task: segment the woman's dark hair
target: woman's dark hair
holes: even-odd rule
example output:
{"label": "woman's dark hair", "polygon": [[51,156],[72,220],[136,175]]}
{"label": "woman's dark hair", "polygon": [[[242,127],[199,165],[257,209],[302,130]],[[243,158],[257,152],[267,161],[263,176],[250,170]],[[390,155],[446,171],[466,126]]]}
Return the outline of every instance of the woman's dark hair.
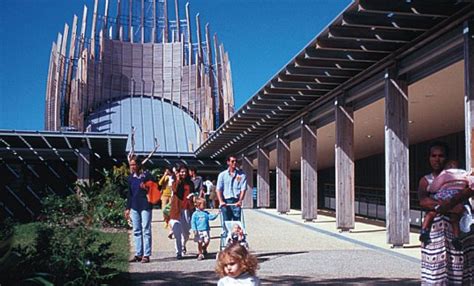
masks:
{"label": "woman's dark hair", "polygon": [[184,199],[184,185],[187,184],[192,184],[192,182],[189,176],[189,169],[186,165],[182,164],[184,165],[179,165],[177,169],[179,173],[182,169],[186,170],[186,176],[184,180],[182,181],[180,180],[176,188],[177,191],[176,194],[179,199],[182,200]]}
{"label": "woman's dark hair", "polygon": [[428,151],[428,157],[431,153],[432,148],[439,148],[443,149],[445,157],[448,158],[449,158],[449,148],[447,144],[445,142],[441,141],[433,141],[433,142],[429,144]]}
{"label": "woman's dark hair", "polygon": [[143,158],[141,156],[133,155],[130,159],[130,161],[134,160],[138,168],[138,170],[141,170],[142,168],[142,164]]}

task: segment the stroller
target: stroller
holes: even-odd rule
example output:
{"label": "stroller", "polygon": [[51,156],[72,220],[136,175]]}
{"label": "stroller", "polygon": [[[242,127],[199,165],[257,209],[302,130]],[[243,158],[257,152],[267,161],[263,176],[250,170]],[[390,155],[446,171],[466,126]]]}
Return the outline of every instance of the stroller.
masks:
{"label": "stroller", "polygon": [[[241,207],[241,212],[240,221],[224,221],[223,216],[220,216],[222,231],[220,238],[220,251],[230,244],[237,242],[248,249],[249,248],[247,240],[247,233],[245,227],[244,213]],[[233,204],[229,204],[230,206]]]}

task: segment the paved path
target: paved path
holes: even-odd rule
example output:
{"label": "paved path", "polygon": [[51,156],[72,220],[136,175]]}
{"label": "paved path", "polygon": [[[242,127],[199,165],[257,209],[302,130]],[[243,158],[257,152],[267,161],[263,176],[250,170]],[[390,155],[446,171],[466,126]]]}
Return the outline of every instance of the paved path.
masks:
{"label": "paved path", "polygon": [[[386,233],[385,228],[357,221],[354,231],[340,234],[336,229],[335,218],[319,214],[317,221],[306,223],[302,221],[300,211],[292,211],[286,215],[278,215],[275,210],[258,210],[245,210],[245,218],[250,248],[258,257],[260,267],[258,274],[264,285],[313,285],[317,284],[332,285],[346,284],[353,285],[420,285],[420,251],[417,236],[414,232],[409,240],[415,243],[400,249],[392,249],[386,243]],[[160,210],[153,210],[153,255],[150,264],[132,263],[130,267],[130,277],[134,285],[215,285],[218,279],[214,271],[215,259],[211,258],[201,261],[196,260],[197,247],[193,241],[188,242],[188,253],[183,260],[175,260],[174,242],[166,237],[168,232],[163,227],[162,216]],[[220,222],[219,218],[211,223],[211,236],[210,253],[214,258],[219,246]]]}

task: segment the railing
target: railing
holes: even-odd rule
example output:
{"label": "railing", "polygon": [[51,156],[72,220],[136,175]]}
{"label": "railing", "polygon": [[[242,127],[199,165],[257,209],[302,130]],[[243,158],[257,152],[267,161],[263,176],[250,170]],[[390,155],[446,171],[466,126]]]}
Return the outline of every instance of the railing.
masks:
{"label": "railing", "polygon": [[[385,190],[381,188],[355,186],[355,214],[363,217],[385,221],[386,220],[385,197]],[[323,192],[324,200],[324,208],[335,210],[335,184],[324,184]],[[414,205],[411,204],[410,213],[410,226],[421,226],[422,219],[425,213],[419,209],[418,204]]]}

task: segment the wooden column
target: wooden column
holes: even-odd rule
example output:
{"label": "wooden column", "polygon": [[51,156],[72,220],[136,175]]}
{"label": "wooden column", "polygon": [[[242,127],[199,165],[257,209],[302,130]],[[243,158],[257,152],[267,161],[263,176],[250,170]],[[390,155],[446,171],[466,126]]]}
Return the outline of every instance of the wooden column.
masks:
{"label": "wooden column", "polygon": [[335,168],[336,208],[336,226],[343,231],[347,231],[354,228],[355,224],[355,198],[354,175],[354,125],[353,108],[345,104],[342,97],[336,101],[335,115],[336,133]]}
{"label": "wooden column", "polygon": [[253,189],[254,185],[253,178],[253,165],[251,160],[246,156],[242,156],[242,169],[245,174],[247,179],[247,183],[246,192],[243,203],[243,207],[246,208],[253,208]]}
{"label": "wooden column", "polygon": [[317,181],[317,128],[308,124],[306,120],[302,120],[301,123],[301,193],[301,202],[302,218],[306,221],[311,221],[317,218],[317,194],[318,190]]}
{"label": "wooden column", "polygon": [[290,141],[280,135],[277,135],[277,152],[276,185],[276,207],[277,211],[281,214],[286,213],[290,211]]}
{"label": "wooden column", "polygon": [[77,165],[77,182],[80,183],[89,183],[90,177],[90,150],[85,147],[81,147],[83,148],[79,148],[79,153]]}
{"label": "wooden column", "polygon": [[409,195],[409,176],[408,112],[408,89],[406,81],[398,78],[398,71],[394,68],[390,68],[386,70],[385,79],[385,181],[386,203],[386,213],[387,243],[398,246],[409,243],[410,222]]}
{"label": "wooden column", "polygon": [[472,157],[474,153],[473,128],[474,126],[474,19],[471,19],[465,22],[463,31],[464,33],[464,69],[465,91],[465,126],[466,169],[474,170],[474,161]]}
{"label": "wooden column", "polygon": [[266,208],[270,207],[270,186],[269,181],[270,183],[269,176],[269,151],[261,147],[257,147],[257,159],[258,163],[257,174],[257,207],[261,207]]}

